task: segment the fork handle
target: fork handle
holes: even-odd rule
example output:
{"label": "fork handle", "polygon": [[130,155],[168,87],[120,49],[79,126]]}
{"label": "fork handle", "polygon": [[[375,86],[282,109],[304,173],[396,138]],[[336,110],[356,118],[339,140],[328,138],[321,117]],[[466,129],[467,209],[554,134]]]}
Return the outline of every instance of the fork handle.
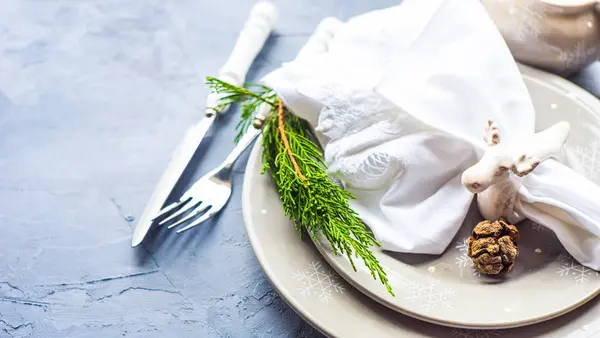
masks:
{"label": "fork handle", "polygon": [[250,126],[242,138],[241,138],[236,146],[221,165],[219,167],[219,171],[223,169],[230,169],[239,157],[248,147],[256,138],[261,133],[261,129],[257,128],[253,126]]}
{"label": "fork handle", "polygon": [[[219,167],[218,169],[231,168],[235,162],[239,157],[252,143],[261,132],[261,127],[256,127],[254,122],[248,129],[231,152]],[[255,119],[264,119],[271,112],[272,106],[268,104],[264,103],[259,106],[259,109]]]}

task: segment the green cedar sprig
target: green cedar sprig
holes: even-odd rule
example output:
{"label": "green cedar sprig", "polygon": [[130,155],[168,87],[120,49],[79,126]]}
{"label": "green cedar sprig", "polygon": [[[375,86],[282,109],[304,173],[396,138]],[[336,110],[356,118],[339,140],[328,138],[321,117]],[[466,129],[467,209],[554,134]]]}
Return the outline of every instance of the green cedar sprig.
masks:
{"label": "green cedar sprig", "polygon": [[238,87],[213,77],[207,77],[206,82],[215,93],[222,95],[217,106],[210,108],[219,109],[228,105],[241,102],[242,106],[241,118],[235,128],[237,132],[234,142],[238,142],[251,124],[253,117],[259,106],[263,103],[270,103],[272,106],[276,99],[276,93],[267,87],[262,85],[249,83],[244,85],[244,87]]}
{"label": "green cedar sprig", "polygon": [[325,236],[336,254],[346,255],[356,272],[355,259],[361,259],[374,279],[379,279],[385,286],[390,294],[394,295],[385,271],[371,250],[371,246],[381,246],[376,240],[349,204],[349,200],[355,197],[332,182],[326,172],[326,165],[311,127],[304,121],[283,106],[280,100],[269,88],[259,85],[249,85],[245,88],[237,87],[213,78],[207,78],[208,84],[220,93],[225,94],[223,104],[229,104],[237,102],[244,102],[241,121],[238,125],[238,132],[250,125],[254,114],[261,103],[269,103],[274,109],[264,122],[262,131],[263,163],[263,173],[268,172],[277,186],[284,212],[292,221],[298,231],[306,230],[314,239],[319,232]]}

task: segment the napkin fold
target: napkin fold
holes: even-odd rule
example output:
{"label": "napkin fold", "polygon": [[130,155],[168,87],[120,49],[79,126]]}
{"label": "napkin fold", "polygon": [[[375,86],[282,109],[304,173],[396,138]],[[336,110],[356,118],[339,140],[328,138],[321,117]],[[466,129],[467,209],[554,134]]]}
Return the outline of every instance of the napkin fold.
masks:
{"label": "napkin fold", "polygon": [[[291,110],[311,123],[325,147],[324,157],[331,175],[342,180],[357,199],[350,202],[386,250],[410,253],[441,254],[459,229],[473,200],[473,195],[461,183],[461,174],[484,155],[483,128],[488,120],[493,120],[501,129],[503,145],[517,147],[535,132],[535,111],[527,89],[509,50],[493,22],[478,0],[404,0],[400,5],[355,17],[339,28],[326,53],[288,63],[265,77],[263,82],[275,90]],[[599,187],[556,160],[547,159],[522,180],[515,203],[515,211],[554,231],[565,248],[581,263],[594,269],[600,269],[600,203],[588,197],[600,195]]]}

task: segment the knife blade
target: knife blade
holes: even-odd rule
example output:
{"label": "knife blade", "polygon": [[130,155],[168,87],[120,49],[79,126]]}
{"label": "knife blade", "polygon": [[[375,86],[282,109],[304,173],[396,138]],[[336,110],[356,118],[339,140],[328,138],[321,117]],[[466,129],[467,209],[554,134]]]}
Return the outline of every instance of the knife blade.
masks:
{"label": "knife blade", "polygon": [[132,243],[132,247],[139,245],[143,240],[145,236],[152,226],[154,218],[163,206],[175,185],[178,181],[200,144],[204,136],[216,118],[216,114],[210,117],[206,117],[196,124],[191,127],[187,130],[183,139],[178,147],[175,151],[166,169],[158,183],[137,224],[133,234]]}
{"label": "knife blade", "polygon": [[[199,122],[188,129],[178,147],[174,152],[168,165],[138,221],[132,236],[132,247],[136,247],[142,242],[154,223],[154,219],[161,209],[198,148],[204,137],[216,119],[218,115],[228,110],[228,106],[222,107],[218,110],[214,109],[220,98],[219,94],[211,93],[207,99],[205,117]],[[249,18],[239,35],[231,54],[219,73],[219,79],[235,85],[242,85],[250,66],[262,48],[272,29],[277,16],[277,9],[269,2],[259,2],[252,8]]]}

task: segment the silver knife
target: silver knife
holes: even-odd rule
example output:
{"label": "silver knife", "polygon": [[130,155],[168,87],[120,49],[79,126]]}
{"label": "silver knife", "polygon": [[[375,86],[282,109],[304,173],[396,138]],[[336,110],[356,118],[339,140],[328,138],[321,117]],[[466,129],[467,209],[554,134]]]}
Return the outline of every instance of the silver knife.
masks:
{"label": "silver knife", "polygon": [[[132,239],[132,247],[135,247],[141,243],[152,226],[154,219],[161,209],[190,161],[205,135],[219,114],[224,112],[228,109],[227,105],[218,110],[212,108],[217,106],[220,96],[211,92],[207,99],[205,117],[198,123],[189,128],[177,149],[173,154],[169,163],[137,223]],[[277,17],[277,10],[271,2],[258,2],[252,9],[249,18],[239,35],[233,50],[226,63],[220,70],[219,79],[238,86],[243,85],[248,69],[262,48],[272,29]]]}

